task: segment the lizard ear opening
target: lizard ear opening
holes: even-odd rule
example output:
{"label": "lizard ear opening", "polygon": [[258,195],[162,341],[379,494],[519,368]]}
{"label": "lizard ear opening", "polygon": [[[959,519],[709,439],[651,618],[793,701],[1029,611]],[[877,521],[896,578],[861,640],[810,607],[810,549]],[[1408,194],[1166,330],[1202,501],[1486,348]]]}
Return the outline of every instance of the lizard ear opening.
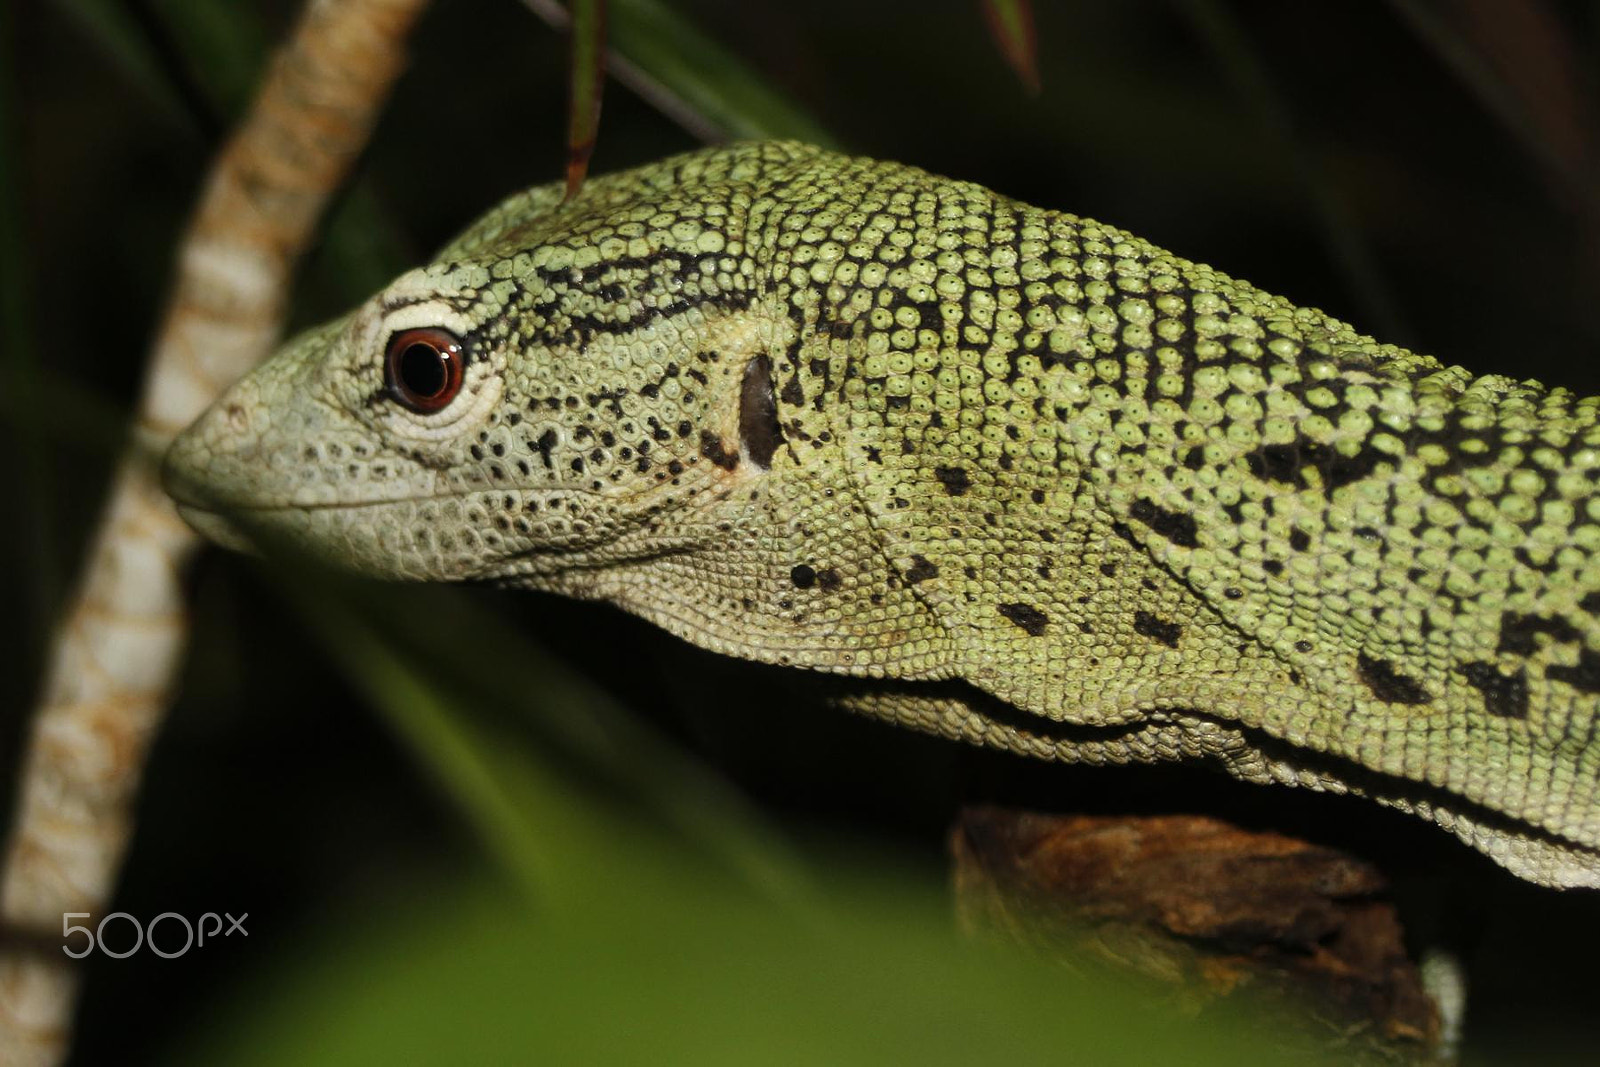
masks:
{"label": "lizard ear opening", "polygon": [[743,376],[740,403],[740,439],[745,454],[755,466],[763,470],[768,469],[773,455],[779,445],[783,443],[783,435],[777,419],[776,403],[771,380],[771,363],[765,353],[758,355],[749,362]]}

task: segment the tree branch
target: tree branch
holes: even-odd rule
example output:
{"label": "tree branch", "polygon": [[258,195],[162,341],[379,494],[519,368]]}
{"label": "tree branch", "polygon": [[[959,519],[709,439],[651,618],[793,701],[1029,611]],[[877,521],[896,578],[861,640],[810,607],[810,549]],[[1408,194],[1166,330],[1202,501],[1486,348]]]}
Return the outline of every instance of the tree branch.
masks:
{"label": "tree branch", "polygon": [[0,894],[0,1062],[13,1065],[56,1063],[66,1055],[78,974],[60,948],[62,913],[87,911],[96,922],[111,893],[132,826],[132,805],[149,744],[169,705],[188,632],[180,578],[198,543],[160,490],[154,465],[165,445],[229,384],[270,351],[281,330],[293,265],[308,245],[330,196],[350,171],[403,64],[403,43],[427,0],[312,0],[243,122],[215,163],[181,249],[172,296],[154,347],[132,442],[119,467],[78,593],[58,632],[26,755]]}

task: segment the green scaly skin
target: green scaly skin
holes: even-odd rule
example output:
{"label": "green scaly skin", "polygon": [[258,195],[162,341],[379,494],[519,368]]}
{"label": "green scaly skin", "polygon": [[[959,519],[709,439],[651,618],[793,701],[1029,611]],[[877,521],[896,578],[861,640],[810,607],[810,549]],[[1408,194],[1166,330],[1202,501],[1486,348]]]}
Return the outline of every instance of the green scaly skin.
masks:
{"label": "green scaly skin", "polygon": [[[1525,878],[1554,886],[1600,886],[1600,559],[1600,435],[1594,398],[1440,365],[1111,228],[897,165],[771,142],[707,150],[590,182],[571,204],[550,184],[507,199],[425,267],[408,273],[346,317],[300,337],[225,395],[170,451],[167,482],[193,523],[224,541],[270,533],[367,575],[422,581],[485,580],[611,602],[716,652],[840,675],[844,703],[905,725],[1046,758],[1097,763],[1211,757],[1239,778],[1360,794],[1433,820]],[[434,415],[408,411],[385,383],[386,340],[409,327],[444,327],[463,339],[468,360],[461,394]]]}

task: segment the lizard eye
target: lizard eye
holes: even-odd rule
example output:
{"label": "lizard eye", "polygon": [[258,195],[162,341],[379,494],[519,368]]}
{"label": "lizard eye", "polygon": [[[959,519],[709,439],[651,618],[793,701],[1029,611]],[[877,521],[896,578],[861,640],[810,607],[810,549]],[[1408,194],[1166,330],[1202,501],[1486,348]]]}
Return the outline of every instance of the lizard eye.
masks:
{"label": "lizard eye", "polygon": [[429,414],[442,410],[460,392],[466,360],[466,353],[460,340],[451,332],[438,328],[414,328],[400,331],[390,336],[386,351],[386,375],[388,388],[393,398],[413,412]]}

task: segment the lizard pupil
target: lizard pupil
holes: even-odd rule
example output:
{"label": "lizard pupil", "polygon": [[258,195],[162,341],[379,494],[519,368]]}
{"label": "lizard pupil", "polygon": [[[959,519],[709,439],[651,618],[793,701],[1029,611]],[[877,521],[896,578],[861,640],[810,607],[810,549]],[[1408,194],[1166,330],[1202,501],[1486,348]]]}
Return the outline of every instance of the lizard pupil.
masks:
{"label": "lizard pupil", "polygon": [[406,348],[401,357],[401,378],[408,390],[420,396],[432,397],[438,395],[446,386],[448,379],[447,370],[440,356],[440,351],[430,345],[415,343]]}
{"label": "lizard pupil", "polygon": [[386,355],[386,373],[390,394],[409,410],[424,414],[437,412],[449,404],[459,392],[462,384],[466,354],[460,340],[448,331],[438,328],[417,328],[398,332],[389,339]]}

